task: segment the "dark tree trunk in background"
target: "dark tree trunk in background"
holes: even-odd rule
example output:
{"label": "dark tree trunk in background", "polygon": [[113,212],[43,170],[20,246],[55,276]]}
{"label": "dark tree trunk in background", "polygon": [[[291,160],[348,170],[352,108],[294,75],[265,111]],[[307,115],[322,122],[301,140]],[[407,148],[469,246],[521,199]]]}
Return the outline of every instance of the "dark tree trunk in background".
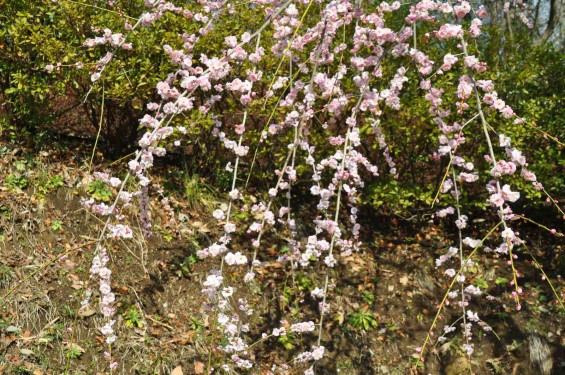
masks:
{"label": "dark tree trunk in background", "polygon": [[[138,120],[141,115],[140,111],[135,109],[132,101],[122,101],[106,98],[104,104],[102,126],[98,143],[98,148],[107,156],[113,159],[121,157],[133,151],[137,148],[136,140],[138,136],[138,128],[139,124]],[[95,139],[100,125],[100,115],[101,105],[89,100],[86,112],[94,128],[91,139]]]}
{"label": "dark tree trunk in background", "polygon": [[[528,5],[529,13],[527,14],[534,24],[534,31],[539,37],[538,42],[541,43],[551,40],[559,47],[565,47],[565,37],[563,27],[565,21],[564,6],[565,0],[529,0]],[[488,11],[490,16],[490,23],[504,27],[510,38],[513,28],[511,22],[515,25],[522,22],[518,16],[519,9],[511,9],[510,14],[504,13],[504,1],[498,0],[485,0],[484,4]]]}
{"label": "dark tree trunk in background", "polygon": [[541,41],[547,41],[551,37],[557,32],[560,40],[563,41],[562,29],[562,24],[564,16],[563,11],[563,0],[550,0],[550,5],[549,16],[546,29],[541,37]]}
{"label": "dark tree trunk in background", "polygon": [[110,157],[117,158],[125,155],[135,149],[137,145],[135,141],[138,134],[138,118],[140,114],[135,111],[130,101],[124,102],[110,99],[106,100],[104,113],[105,119],[105,133],[104,137],[107,143],[106,152]]}

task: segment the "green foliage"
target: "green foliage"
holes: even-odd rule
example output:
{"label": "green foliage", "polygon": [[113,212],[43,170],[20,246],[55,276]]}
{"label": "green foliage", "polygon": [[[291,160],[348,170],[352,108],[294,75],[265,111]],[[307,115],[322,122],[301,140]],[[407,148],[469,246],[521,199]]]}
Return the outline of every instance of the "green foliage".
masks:
{"label": "green foliage", "polygon": [[63,179],[60,175],[51,176],[47,176],[43,173],[40,173],[38,177],[34,179],[34,183],[33,184],[36,188],[40,196],[44,196],[54,191],[58,188],[64,185]]}
{"label": "green foliage", "polygon": [[306,275],[302,275],[298,274],[300,275],[296,275],[295,281],[300,291],[310,291],[314,289],[314,282]]}
{"label": "green foliage", "polygon": [[425,366],[423,362],[420,359],[418,355],[419,354],[414,354],[410,357],[409,358],[409,362],[410,366],[414,368],[418,371],[420,372],[424,372],[425,370]]}
{"label": "green foliage", "polygon": [[190,319],[189,325],[191,329],[198,333],[202,331],[202,330],[205,326],[203,320],[193,316],[191,316]]}
{"label": "green foliage", "polygon": [[134,305],[131,305],[127,311],[123,313],[123,316],[126,327],[133,328],[135,327],[140,328],[144,325],[137,309]]}
{"label": "green foliage", "polygon": [[373,305],[375,301],[376,297],[375,296],[372,292],[368,291],[363,291],[361,296],[364,302],[369,305]]}
{"label": "green foliage", "polygon": [[48,343],[52,341],[55,341],[62,340],[64,336],[63,333],[64,329],[64,325],[62,323],[58,323],[51,326],[45,334],[45,338],[44,343]]}
{"label": "green foliage", "polygon": [[112,193],[108,186],[105,182],[99,180],[95,180],[89,184],[86,188],[86,192],[92,196],[96,200],[106,202],[110,202],[112,197]]}
{"label": "green foliage", "polygon": [[383,211],[391,211],[399,215],[407,214],[412,211],[418,206],[425,205],[429,207],[433,200],[431,186],[403,184],[396,180],[392,179],[385,179],[389,182],[378,182],[370,185],[366,203],[370,204],[374,208]]}
{"label": "green foliage", "polygon": [[[174,69],[162,49],[162,44],[169,44],[175,48],[180,48],[182,41],[179,35],[196,32],[199,26],[195,23],[187,23],[183,16],[167,13],[149,29],[141,27],[129,34],[124,28],[123,18],[113,9],[95,6],[87,2],[56,2],[37,0],[0,0],[0,97],[8,113],[2,120],[2,130],[7,131],[14,137],[48,129],[63,115],[77,110],[92,86],[90,76],[97,61],[108,52],[116,52],[112,61],[105,69],[102,79],[94,87],[83,107],[89,114],[76,122],[83,127],[85,122],[90,122],[89,130],[94,134],[99,124],[100,115],[104,116],[103,138],[106,142],[106,151],[117,154],[132,146],[138,133],[138,119],[144,112],[143,104],[155,97],[154,85]],[[133,51],[117,50],[108,46],[89,48],[81,47],[85,40],[99,35],[105,27],[128,36],[128,40],[133,46]],[[132,21],[146,11],[143,2],[124,2],[119,4],[122,12]],[[104,89],[106,102],[101,115],[101,97]],[[213,35],[217,48],[223,40]],[[44,68],[48,65],[55,65],[51,73]]]}
{"label": "green foliage", "polygon": [[200,180],[202,179],[197,175],[190,176],[186,175],[184,177],[184,193],[185,201],[190,211],[191,210],[199,210],[205,208],[211,211],[213,208],[216,201],[216,195],[212,186]]}
{"label": "green foliage", "polygon": [[20,190],[26,188],[28,184],[28,179],[24,176],[18,173],[10,173],[6,178],[5,184],[4,185],[9,189],[13,191],[20,189]]}
{"label": "green foliage", "polygon": [[176,169],[171,169],[167,171],[165,178],[164,187],[169,191],[175,191],[183,195],[186,206],[192,212],[198,212],[200,211],[209,212],[213,210],[217,202],[217,192],[214,186],[208,183],[201,177],[197,174],[190,174],[185,166],[184,170]]}
{"label": "green foliage", "polygon": [[[561,93],[565,91],[565,54],[549,44],[537,44],[532,35],[522,31],[517,32],[513,41],[496,27],[484,28],[489,35],[472,46],[471,53],[476,54],[490,67],[479,79],[492,79],[497,92],[515,111],[519,116],[527,119],[525,123],[515,124],[489,109],[484,107],[488,122],[497,133],[504,133],[512,138],[512,146],[523,151],[528,160],[528,169],[534,172],[550,193],[559,197],[565,190],[565,159],[563,148],[543,135],[542,130],[561,140],[565,139],[565,100]],[[410,79],[401,97],[402,111],[383,110],[381,126],[398,170],[398,179],[390,177],[386,164],[379,162],[381,175],[368,184],[368,193],[364,199],[365,203],[382,212],[408,216],[421,210],[428,211],[447,167],[447,161],[434,161],[431,156],[437,150],[439,131],[427,112],[428,106],[418,85],[421,77],[410,69],[407,75]],[[475,159],[470,161],[480,168],[488,168],[482,156],[488,153],[480,125],[476,122],[467,126],[465,150],[474,150]],[[462,184],[462,202],[464,211],[487,209],[486,194],[483,184]],[[541,199],[546,198],[528,182],[521,178],[518,173],[511,182],[525,199],[518,203],[525,208],[539,208]],[[454,105],[457,98],[454,93],[455,87],[439,85],[446,93],[441,97],[447,107]],[[427,51],[433,61],[441,61],[445,52],[442,48],[431,48]],[[371,154],[374,160],[382,160],[381,152],[376,141]],[[494,147],[499,158],[505,157],[504,150]],[[458,79],[454,72],[447,72],[443,75],[449,78]],[[496,143],[497,134],[490,132]],[[531,123],[537,123],[537,128],[532,127]]]}
{"label": "green foliage", "polygon": [[14,161],[13,165],[16,169],[18,172],[22,172],[26,171],[28,162],[30,160],[17,160],[15,161]]}
{"label": "green foliage", "polygon": [[487,363],[494,374],[503,374],[504,372],[504,368],[502,363],[500,359],[494,358],[490,358],[486,360],[486,365]]}
{"label": "green foliage", "polygon": [[[491,72],[492,79],[496,79],[496,84],[500,87],[499,91],[520,116],[525,117],[529,122],[517,126],[506,122],[497,124],[501,131],[513,138],[513,146],[523,150],[529,161],[529,169],[535,172],[539,180],[552,195],[562,196],[565,189],[565,156],[563,148],[543,135],[543,131],[561,140],[565,139],[565,99],[562,94],[565,90],[565,54],[549,45],[537,45],[526,35],[522,40],[513,42],[521,44],[520,48],[511,48],[507,44],[504,57],[499,54],[493,54],[493,64],[500,66],[500,72]],[[520,191],[525,192],[526,197],[534,202],[538,206],[541,198],[546,198],[530,184],[517,178],[514,183]],[[530,124],[536,124],[535,128]]]}
{"label": "green foliage", "polygon": [[474,282],[475,285],[483,290],[487,290],[488,288],[488,283],[485,279],[481,277],[477,277]]}
{"label": "green foliage", "polygon": [[360,330],[368,331],[374,329],[378,327],[378,322],[375,317],[373,313],[372,313],[367,309],[360,308],[357,312],[351,313],[348,318],[348,321],[355,329]]}
{"label": "green foliage", "polygon": [[75,318],[78,316],[77,311],[77,310],[67,305],[68,306],[64,306],[63,309],[62,314],[67,317],[71,318]]}
{"label": "green foliage", "polygon": [[81,357],[84,352],[84,349],[79,346],[78,344],[73,343],[68,345],[65,352],[65,356],[70,359],[77,359]]}
{"label": "green foliage", "polygon": [[507,345],[506,344],[506,349],[510,352],[512,352],[520,350],[523,346],[523,342],[519,342],[515,340],[513,340],[511,344]]}
{"label": "green foliage", "polygon": [[[87,3],[28,0],[0,1],[3,11],[0,17],[0,93],[8,111],[1,119],[2,127],[13,135],[49,128],[63,114],[74,110],[92,86],[90,79],[91,65],[113,48],[102,46],[89,49],[80,47],[86,39],[101,34],[89,28],[106,28],[126,34],[133,45],[133,51],[118,50],[85,103],[93,133],[98,126],[100,115],[104,116],[102,137],[107,141],[107,152],[118,153],[132,145],[139,130],[137,120],[144,112],[143,104],[156,98],[154,85],[174,69],[161,46],[168,43],[173,49],[182,47],[181,33],[195,33],[200,25],[189,23],[180,15],[167,13],[150,28],[138,28],[130,34],[123,28],[123,18],[112,9],[97,8]],[[432,160],[431,156],[437,148],[438,127],[430,118],[427,103],[419,86],[420,77],[416,69],[408,69],[408,80],[403,95],[401,112],[383,108],[381,126],[399,173],[396,179],[388,175],[377,141],[365,149],[371,161],[377,161],[381,170],[380,176],[368,181],[364,203],[385,213],[393,213],[401,216],[429,210],[446,167],[445,163]],[[497,91],[518,114],[536,123],[538,128],[565,140],[564,111],[565,59],[563,53],[547,44],[537,44],[532,35],[518,26],[511,39],[497,26],[484,26],[490,37],[483,36],[469,48],[491,67],[481,79],[493,79]],[[200,157],[180,181],[191,209],[209,209],[216,200],[210,185],[211,180],[216,188],[229,189],[230,176],[218,167],[226,161],[209,136],[213,121],[211,116],[192,111],[174,120],[171,125],[185,125],[188,130],[189,147],[183,151]],[[565,159],[562,148],[557,147],[527,123],[516,125],[487,109],[488,120],[495,130],[511,136],[516,147],[524,150],[533,171],[552,194],[561,194],[565,189],[565,172]],[[233,4],[238,17],[221,17],[214,32],[203,36],[193,52],[195,56],[224,48],[224,37],[251,30],[261,22],[246,5]],[[252,182],[263,182],[271,176],[260,171],[270,171],[286,151],[268,140],[257,151],[257,164],[251,174]],[[248,109],[250,145],[257,139],[266,124],[261,120],[275,108],[279,97],[275,96],[265,101],[254,102]],[[469,209],[486,209],[485,191],[478,185],[463,188],[462,203]],[[218,119],[229,127],[242,119],[237,101],[228,96],[221,104]],[[519,177],[511,183],[530,200],[529,206],[538,207],[543,194]],[[476,150],[475,156],[486,153],[481,131],[472,124],[467,131],[467,148]],[[310,136],[320,158],[330,152],[324,130],[312,129]],[[267,79],[275,78],[273,67],[280,66],[278,58],[267,54],[259,66]],[[133,20],[145,10],[141,2],[120,3],[121,11]],[[436,64],[442,59],[446,47],[439,44],[425,49]],[[440,87],[447,92],[442,98],[448,108],[457,100],[452,83]],[[261,42],[267,50],[272,40],[272,30],[265,29]],[[313,9],[304,19],[304,29],[315,22]],[[367,124],[363,129],[363,137],[375,137]],[[107,191],[94,192],[101,200],[108,201]],[[62,63],[52,72],[46,72],[45,65]],[[393,21],[399,28],[405,22],[399,14]],[[104,113],[100,114],[102,90],[106,99]],[[451,71],[444,74],[448,82],[458,77]],[[198,176],[209,176],[212,168],[223,171],[207,179]],[[348,61],[351,56],[348,50],[338,58]],[[393,68],[387,61],[382,61],[384,72]],[[343,30],[344,39],[354,31],[351,27]],[[15,181],[12,175],[13,187],[24,184],[24,179]],[[486,166],[479,156],[474,162],[478,166]],[[419,35],[430,31],[424,23]],[[363,3],[369,12],[376,4]],[[344,89],[349,89],[353,82],[345,80]],[[75,62],[81,62],[86,68],[74,68]],[[320,113],[319,122],[328,120]],[[283,75],[285,63],[278,73]],[[299,174],[307,171],[298,167]],[[244,70],[249,62],[242,62]],[[70,100],[59,101],[62,96]]]}
{"label": "green foliage", "polygon": [[10,113],[12,127],[29,128],[41,126],[46,120],[44,111],[51,97],[65,93],[68,84],[76,87],[75,70],[60,70],[61,79],[54,79],[44,72],[43,68],[50,62],[72,63],[77,55],[69,43],[77,44],[82,36],[76,25],[77,18],[72,20],[57,12],[57,7],[50,2],[27,0],[1,0],[0,6],[3,10],[0,16],[0,42],[2,53],[0,61],[0,89]]}
{"label": "green foliage", "polygon": [[175,237],[175,235],[172,230],[171,230],[167,228],[161,228],[160,231],[162,238],[168,242],[171,242]]}
{"label": "green foliage", "polygon": [[186,257],[181,261],[177,259],[171,264],[170,268],[179,278],[184,277],[189,277],[192,273],[192,266],[198,261],[198,257],[195,255],[191,255]]}
{"label": "green foliage", "polygon": [[57,220],[58,221],[53,221],[51,224],[51,229],[54,231],[59,231],[62,227],[62,222]]}
{"label": "green foliage", "polygon": [[277,342],[281,344],[286,350],[290,350],[294,348],[295,346],[295,340],[294,335],[290,333],[286,333],[285,335],[282,335],[277,338]]}

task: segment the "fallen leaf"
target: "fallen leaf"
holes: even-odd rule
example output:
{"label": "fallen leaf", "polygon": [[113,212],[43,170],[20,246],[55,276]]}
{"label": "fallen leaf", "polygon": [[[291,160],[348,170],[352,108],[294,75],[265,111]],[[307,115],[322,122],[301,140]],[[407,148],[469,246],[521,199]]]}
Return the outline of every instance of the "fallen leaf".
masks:
{"label": "fallen leaf", "polygon": [[204,363],[200,362],[195,362],[194,364],[194,368],[195,374],[203,374],[204,372]]}
{"label": "fallen leaf", "polygon": [[35,353],[31,350],[27,349],[20,349],[20,353],[27,356],[32,355]]}
{"label": "fallen leaf", "polygon": [[[0,344],[2,344],[4,348],[6,348],[17,338],[14,336],[5,336],[0,338]],[[0,373],[1,374],[2,374],[1,370]]]}
{"label": "fallen leaf", "polygon": [[199,232],[204,233],[210,233],[211,231],[208,227],[207,225],[203,225],[202,227],[198,228],[197,228]]}
{"label": "fallen leaf", "polygon": [[173,369],[173,370],[170,375],[183,375],[183,371],[181,366],[180,365]]}
{"label": "fallen leaf", "polygon": [[408,277],[406,276],[404,276],[399,279],[400,284],[405,285],[408,283]]}
{"label": "fallen leaf", "polygon": [[78,315],[82,317],[88,317],[93,315],[97,312],[95,310],[88,308],[86,308],[78,311]]}
{"label": "fallen leaf", "polygon": [[19,332],[20,330],[21,329],[15,326],[12,325],[5,328],[6,333],[7,332],[12,333]]}

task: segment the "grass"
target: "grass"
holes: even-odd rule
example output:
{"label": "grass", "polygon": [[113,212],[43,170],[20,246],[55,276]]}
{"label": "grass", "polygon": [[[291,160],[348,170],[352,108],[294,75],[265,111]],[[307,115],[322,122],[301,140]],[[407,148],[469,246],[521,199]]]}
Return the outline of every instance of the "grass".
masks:
{"label": "grass", "polygon": [[184,175],[184,197],[186,201],[187,208],[191,211],[198,211],[204,209],[211,212],[217,203],[217,194],[214,187],[202,181],[199,175],[195,174],[193,175]]}

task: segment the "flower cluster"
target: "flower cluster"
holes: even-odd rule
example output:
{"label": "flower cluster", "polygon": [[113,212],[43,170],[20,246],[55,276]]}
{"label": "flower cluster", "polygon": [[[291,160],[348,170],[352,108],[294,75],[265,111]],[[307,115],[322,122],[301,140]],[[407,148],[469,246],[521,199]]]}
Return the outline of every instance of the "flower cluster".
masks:
{"label": "flower cluster", "polygon": [[[109,259],[105,248],[98,248],[98,255],[94,256],[90,270],[90,277],[94,279],[98,279],[99,284],[100,302],[100,306],[103,316],[107,319],[107,323],[102,327],[100,331],[106,338],[106,342],[109,344],[113,343],[116,339],[113,328],[112,328],[116,320],[111,319],[115,312],[113,305],[115,300],[115,296],[111,288],[111,270],[105,266],[108,263]],[[81,309],[83,310],[87,308],[92,293],[89,289],[87,292],[87,298],[81,302]]]}
{"label": "flower cluster", "polygon": [[[468,282],[467,271],[474,261],[465,257],[465,252],[492,251],[480,240],[464,236],[471,219],[460,212],[462,191],[468,184],[480,183],[482,166],[486,162],[490,171],[486,188],[487,200],[500,219],[502,243],[492,252],[515,259],[512,249],[522,241],[507,223],[514,218],[510,205],[521,197],[507,179],[518,171],[538,188],[543,188],[530,170],[522,152],[510,146],[510,139],[502,133],[498,135],[502,151],[492,149],[491,129],[484,119],[489,115],[521,121],[494,89],[494,83],[484,77],[488,67],[478,54],[473,55],[466,39],[479,37],[486,10],[467,1],[450,2],[423,0],[412,5],[381,2],[369,12],[357,2],[342,0],[319,2],[319,17],[303,22],[310,5],[308,0],[292,1],[256,0],[250,6],[263,10],[266,18],[258,30],[223,37],[218,51],[197,55],[197,46],[221,17],[235,13],[233,4],[226,1],[200,1],[189,10],[164,0],[145,0],[148,9],[134,26],[126,22],[125,29],[132,33],[138,25],[149,27],[169,11],[198,25],[198,32],[181,34],[178,41],[161,46],[165,57],[175,69],[156,84],[157,101],[148,103],[139,123],[145,130],[138,141],[138,150],[128,164],[128,176],[122,179],[98,172],[93,176],[118,191],[113,205],[84,199],[83,205],[98,214],[108,216],[103,238],[131,238],[134,234],[121,211],[137,196],[139,203],[144,234],[150,235],[149,193],[152,186],[149,172],[156,158],[166,155],[168,147],[179,147],[190,126],[182,118],[204,118],[212,124],[211,133],[225,151],[225,169],[231,180],[225,203],[211,213],[222,229],[219,237],[196,254],[220,263],[208,272],[202,283],[206,312],[214,317],[213,327],[222,335],[221,344],[213,344],[227,359],[221,366],[227,372],[253,368],[248,321],[254,310],[245,299],[233,297],[245,288],[257,287],[268,256],[262,239],[271,228],[284,233],[288,251],[276,254],[276,260],[289,269],[322,270],[323,282],[310,292],[319,312],[319,325],[311,321],[281,324],[262,339],[314,332],[318,327],[318,342],[311,350],[298,354],[293,362],[299,364],[322,359],[325,349],[321,341],[324,318],[332,306],[330,277],[341,261],[362,247],[358,205],[367,181],[379,178],[379,168],[368,148],[381,149],[384,164],[395,178],[398,172],[381,126],[386,111],[400,111],[405,104],[401,98],[409,82],[411,68],[420,78],[420,87],[439,132],[436,159],[449,157],[449,168],[437,195],[450,203],[435,213],[436,219],[451,216],[461,240],[436,260],[436,267],[447,267],[442,273],[457,282],[457,289],[449,291],[446,304],[462,308],[463,349],[470,355],[473,349],[471,328],[473,324],[484,327],[477,313],[468,308],[471,299],[483,294],[479,287]],[[252,142],[257,133],[258,143],[273,150],[276,166],[264,183],[264,191],[252,195],[242,182],[241,170],[256,162]],[[124,35],[107,29],[101,36],[85,41],[85,47],[109,46],[115,49],[101,58],[91,79],[96,82],[119,49],[131,49]],[[293,197],[298,183],[307,183],[307,189],[316,201],[316,210],[305,214],[299,223]],[[462,152],[468,138],[483,133],[490,152],[481,161]],[[448,49],[437,62],[417,46],[418,37],[429,44],[434,41]],[[404,8],[407,14],[404,25],[393,28],[389,15]],[[273,114],[267,119],[254,117],[254,109],[273,104]],[[110,300],[109,277],[96,272],[103,284],[102,299]],[[273,57],[281,61],[276,71],[262,72],[264,62]],[[435,31],[422,35],[416,34],[418,23],[428,23]],[[109,343],[114,340],[111,319],[102,329]],[[246,284],[228,285],[226,271],[242,279]],[[223,102],[239,108],[228,116],[222,113]],[[268,49],[262,39],[267,26],[273,31]],[[166,197],[160,200],[171,219],[175,215]],[[248,237],[250,247],[239,247],[239,235]],[[245,213],[250,222],[235,221],[236,213]],[[399,65],[383,67],[383,61],[390,59]],[[445,327],[443,337],[455,329],[451,324]],[[457,81],[445,83],[448,76],[455,76]],[[298,228],[305,220],[307,228]]]}

